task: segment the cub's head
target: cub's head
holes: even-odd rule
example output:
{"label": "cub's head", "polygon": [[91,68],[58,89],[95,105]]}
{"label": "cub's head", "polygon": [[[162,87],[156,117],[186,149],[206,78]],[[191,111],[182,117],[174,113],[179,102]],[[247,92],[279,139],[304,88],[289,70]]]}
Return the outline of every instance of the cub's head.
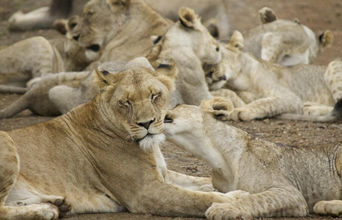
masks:
{"label": "cub's head", "polygon": [[140,65],[132,65],[132,67],[116,74],[110,74],[105,70],[97,70],[98,75],[107,86],[104,86],[104,90],[100,95],[100,111],[102,116],[106,121],[110,121],[114,126],[122,137],[138,142],[141,148],[148,151],[154,143],[162,141],[163,137],[162,133],[163,129],[163,121],[168,108],[168,101],[170,92],[173,88],[173,82],[174,78],[171,74],[165,75],[165,69],[155,71],[147,61],[148,65],[143,65],[140,59]]}
{"label": "cub's head", "polygon": [[241,66],[241,62],[239,60],[244,43],[244,39],[241,33],[237,31],[235,31],[232,36],[229,43],[227,44],[225,48],[222,48],[222,59],[220,63],[214,64],[204,64],[203,69],[205,74],[205,78],[207,83],[210,90],[216,90],[222,88],[226,82],[233,78],[240,70]]}
{"label": "cub's head", "polygon": [[89,59],[93,61],[99,58],[103,49],[108,42],[120,29],[124,24],[128,18],[128,11],[130,7],[130,0],[90,0],[84,7],[81,16],[76,20],[75,18],[71,23],[71,29],[72,29],[70,38],[78,42],[78,44],[86,49],[86,55]]}
{"label": "cub's head", "polygon": [[221,59],[220,45],[210,34],[206,27],[202,24],[200,20],[193,10],[189,8],[181,8],[178,13],[179,15],[179,20],[174,26],[170,28],[165,37],[165,45],[170,46],[174,48],[178,47],[179,48],[189,49],[191,51],[200,59],[202,63],[214,64],[219,62]]}
{"label": "cub's head", "polygon": [[164,119],[165,125],[164,133],[167,139],[173,143],[194,154],[202,157],[204,152],[206,152],[205,148],[211,147],[211,143],[210,138],[214,138],[211,133],[215,133],[217,128],[217,121],[214,116],[215,115],[219,116],[221,111],[231,111],[233,108],[233,104],[227,99],[217,97],[213,99],[202,101],[201,106],[185,105],[178,105],[173,109],[168,111],[168,112]]}

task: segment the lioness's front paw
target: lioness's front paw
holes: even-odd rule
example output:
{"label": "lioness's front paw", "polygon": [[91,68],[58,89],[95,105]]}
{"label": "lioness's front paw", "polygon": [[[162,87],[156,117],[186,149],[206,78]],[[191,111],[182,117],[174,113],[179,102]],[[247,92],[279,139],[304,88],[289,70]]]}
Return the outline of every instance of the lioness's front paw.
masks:
{"label": "lioness's front paw", "polygon": [[208,219],[217,220],[221,220],[240,219],[252,219],[252,216],[247,213],[244,213],[242,209],[239,207],[233,207],[228,203],[213,203],[207,210],[205,213],[205,215]]}
{"label": "lioness's front paw", "polygon": [[27,214],[27,216],[29,216],[33,219],[52,220],[58,219],[59,215],[59,213],[57,207],[51,204],[33,204],[28,206],[24,207],[26,208],[29,208],[30,210]]}
{"label": "lioness's front paw", "polygon": [[338,215],[342,214],[342,201],[340,200],[333,200],[331,201],[321,201],[316,203],[313,208],[315,214],[325,215],[340,216]]}

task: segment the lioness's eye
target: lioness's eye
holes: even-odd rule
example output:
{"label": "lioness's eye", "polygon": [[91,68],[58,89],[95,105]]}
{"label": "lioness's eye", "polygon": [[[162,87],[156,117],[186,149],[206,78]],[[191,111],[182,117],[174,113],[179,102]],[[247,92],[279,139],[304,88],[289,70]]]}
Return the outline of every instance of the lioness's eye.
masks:
{"label": "lioness's eye", "polygon": [[159,97],[161,95],[160,91],[159,93],[152,94],[151,96],[151,100],[154,101],[155,101],[155,99]]}
{"label": "lioness's eye", "polygon": [[127,100],[127,101],[120,100],[119,103],[120,106],[125,107],[130,107],[131,105],[130,101]]}

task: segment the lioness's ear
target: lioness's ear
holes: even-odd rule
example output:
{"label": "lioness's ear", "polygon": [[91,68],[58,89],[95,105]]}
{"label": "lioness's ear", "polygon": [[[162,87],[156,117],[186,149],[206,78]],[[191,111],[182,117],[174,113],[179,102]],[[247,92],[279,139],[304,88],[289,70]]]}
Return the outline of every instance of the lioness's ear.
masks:
{"label": "lioness's ear", "polygon": [[106,0],[106,2],[110,7],[113,12],[115,12],[118,8],[127,7],[130,5],[130,0]]}
{"label": "lioness's ear", "polygon": [[326,31],[320,35],[319,36],[319,41],[320,45],[324,48],[329,47],[333,44],[334,38],[333,33],[329,30]]}
{"label": "lioness's ear", "polygon": [[110,73],[109,71],[105,70],[101,70],[97,68],[93,71],[95,71],[97,78],[100,84],[99,87],[102,88],[109,85],[115,84],[119,79],[119,74]]}
{"label": "lioness's ear", "polygon": [[176,80],[175,79],[178,73],[178,68],[177,70],[176,64],[174,60],[170,58],[164,58],[166,59],[160,58],[153,63],[155,69],[159,76],[160,75],[164,75],[168,77],[172,80]]}
{"label": "lioness's ear", "polygon": [[65,19],[56,19],[53,24],[53,28],[63,35],[65,35],[67,32],[67,25],[68,21]]}
{"label": "lioness's ear", "polygon": [[275,13],[272,9],[267,7],[263,7],[263,8],[259,10],[259,14],[260,20],[262,24],[270,23],[278,19],[277,18],[277,17]]}
{"label": "lioness's ear", "polygon": [[243,49],[244,45],[244,39],[242,33],[238,31],[234,31],[234,32],[229,42],[226,47],[231,50],[238,51]]}
{"label": "lioness's ear", "polygon": [[194,10],[189,8],[183,7],[181,8],[180,8],[178,13],[179,17],[179,20],[182,25],[187,28],[194,28],[196,25],[198,21],[197,15],[195,14]]}

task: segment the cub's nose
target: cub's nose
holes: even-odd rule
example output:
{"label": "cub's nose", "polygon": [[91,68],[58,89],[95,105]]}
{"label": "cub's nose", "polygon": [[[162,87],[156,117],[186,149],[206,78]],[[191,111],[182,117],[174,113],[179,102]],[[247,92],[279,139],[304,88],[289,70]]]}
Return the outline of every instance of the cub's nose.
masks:
{"label": "cub's nose", "polygon": [[154,119],[151,120],[146,122],[140,122],[136,124],[147,129],[149,129],[150,125],[156,120]]}
{"label": "cub's nose", "polygon": [[224,75],[220,77],[219,76],[219,80],[227,80],[226,76]]}

